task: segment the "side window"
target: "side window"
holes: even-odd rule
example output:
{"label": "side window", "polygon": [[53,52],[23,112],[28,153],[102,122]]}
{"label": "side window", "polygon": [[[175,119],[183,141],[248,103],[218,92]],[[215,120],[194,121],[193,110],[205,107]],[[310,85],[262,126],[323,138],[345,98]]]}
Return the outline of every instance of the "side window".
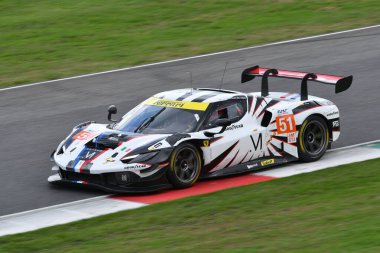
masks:
{"label": "side window", "polygon": [[247,104],[246,100],[240,99],[233,99],[235,100],[230,100],[217,103],[214,105],[208,117],[205,121],[202,128],[207,129],[212,128],[216,126],[215,122],[219,119],[230,119],[233,123],[239,121],[245,114],[247,110]]}

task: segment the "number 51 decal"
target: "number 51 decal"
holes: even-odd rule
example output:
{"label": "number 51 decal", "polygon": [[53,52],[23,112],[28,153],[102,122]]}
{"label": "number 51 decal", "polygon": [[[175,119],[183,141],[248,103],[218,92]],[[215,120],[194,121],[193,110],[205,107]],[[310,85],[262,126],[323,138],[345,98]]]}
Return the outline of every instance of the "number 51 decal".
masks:
{"label": "number 51 decal", "polygon": [[277,132],[279,134],[294,132],[296,131],[296,126],[295,122],[294,115],[290,114],[289,115],[279,116],[276,118]]}

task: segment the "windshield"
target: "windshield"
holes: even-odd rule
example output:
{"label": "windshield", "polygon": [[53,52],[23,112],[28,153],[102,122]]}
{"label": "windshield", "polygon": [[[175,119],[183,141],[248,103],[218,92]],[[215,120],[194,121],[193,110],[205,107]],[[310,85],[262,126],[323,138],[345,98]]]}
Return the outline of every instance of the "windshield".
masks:
{"label": "windshield", "polygon": [[125,115],[121,121],[115,125],[115,129],[127,132],[134,132],[148,134],[162,134],[183,133],[192,132],[196,127],[204,112],[204,111],[174,108],[143,104],[141,104]]}

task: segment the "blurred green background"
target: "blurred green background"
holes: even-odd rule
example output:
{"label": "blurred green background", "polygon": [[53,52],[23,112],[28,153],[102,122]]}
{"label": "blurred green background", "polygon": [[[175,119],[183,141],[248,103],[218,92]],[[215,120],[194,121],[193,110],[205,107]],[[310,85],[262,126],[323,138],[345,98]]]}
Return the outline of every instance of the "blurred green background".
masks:
{"label": "blurred green background", "polygon": [[380,22],[380,0],[317,1],[281,0],[274,1],[258,0],[228,0],[224,1],[206,0],[183,1],[173,0],[158,1],[130,0],[62,0],[58,1],[46,0],[1,0],[0,5],[0,87],[58,78],[145,63],[230,49],[310,35],[375,24]]}

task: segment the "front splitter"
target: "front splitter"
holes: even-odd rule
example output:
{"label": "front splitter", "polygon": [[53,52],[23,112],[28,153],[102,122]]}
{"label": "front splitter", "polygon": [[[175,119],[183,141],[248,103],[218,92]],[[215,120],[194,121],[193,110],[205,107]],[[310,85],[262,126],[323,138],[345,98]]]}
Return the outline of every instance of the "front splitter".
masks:
{"label": "front splitter", "polygon": [[107,185],[97,184],[86,181],[78,181],[72,180],[62,179],[59,174],[54,174],[48,178],[48,182],[55,185],[73,185],[85,188],[89,188],[98,189],[110,193],[118,194],[133,193],[150,193],[164,190],[173,188],[169,183],[156,183],[152,182],[152,185],[146,186],[135,186],[127,187],[111,185]]}

